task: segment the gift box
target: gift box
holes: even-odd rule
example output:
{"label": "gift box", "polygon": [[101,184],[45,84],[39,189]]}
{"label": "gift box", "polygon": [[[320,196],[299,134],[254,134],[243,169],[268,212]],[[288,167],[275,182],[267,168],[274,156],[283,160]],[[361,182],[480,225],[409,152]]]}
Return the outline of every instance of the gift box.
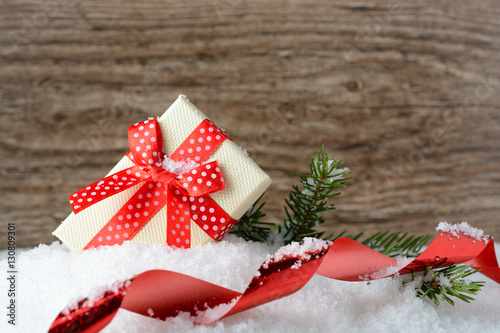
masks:
{"label": "gift box", "polygon": [[270,185],[271,180],[247,154],[190,102],[182,94],[159,119],[150,119],[129,127],[130,150],[105,177],[71,195],[70,200],[73,211],[53,233],[73,251],[108,245],[120,244],[127,240],[150,243],[162,243],[181,248],[221,240],[248,209]]}

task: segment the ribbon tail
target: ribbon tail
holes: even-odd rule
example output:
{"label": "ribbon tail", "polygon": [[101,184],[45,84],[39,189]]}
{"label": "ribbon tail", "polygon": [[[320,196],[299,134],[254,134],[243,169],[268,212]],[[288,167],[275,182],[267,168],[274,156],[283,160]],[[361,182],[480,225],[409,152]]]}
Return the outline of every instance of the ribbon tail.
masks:
{"label": "ribbon tail", "polygon": [[499,283],[500,283],[500,268],[496,256],[494,245],[494,240],[490,239],[485,249],[476,257],[466,264],[473,264],[473,269],[481,269],[482,274]]}
{"label": "ribbon tail", "polygon": [[123,298],[130,284],[131,280],[127,280],[120,285],[117,289],[112,291],[110,290],[106,291],[103,297],[93,302],[91,306],[86,306],[85,303],[86,299],[79,302],[80,307],[71,311],[71,315],[69,316],[60,313],[51,326],[49,332],[52,333],[73,332],[92,333],[97,333],[109,324],[116,314],[122,303]]}
{"label": "ribbon tail", "polygon": [[190,197],[191,218],[206,234],[216,241],[220,241],[238,221],[234,219],[228,214],[209,196],[205,195],[206,196],[194,197]]}
{"label": "ribbon tail", "polygon": [[167,191],[165,187],[159,183],[148,182],[139,189],[111,219],[95,235],[85,247],[84,250],[91,248],[109,245],[122,244],[124,241],[132,239],[139,231],[165,204],[167,200]]}
{"label": "ribbon tail", "polygon": [[177,248],[190,248],[191,244],[191,212],[189,206],[188,194],[185,191],[168,184],[167,199],[167,230],[166,243],[171,246]]}
{"label": "ribbon tail", "polygon": [[127,168],[93,183],[78,191],[69,196],[70,203],[75,214],[107,198],[134,186],[150,177],[146,172],[142,171],[138,166],[132,166],[134,167]]}

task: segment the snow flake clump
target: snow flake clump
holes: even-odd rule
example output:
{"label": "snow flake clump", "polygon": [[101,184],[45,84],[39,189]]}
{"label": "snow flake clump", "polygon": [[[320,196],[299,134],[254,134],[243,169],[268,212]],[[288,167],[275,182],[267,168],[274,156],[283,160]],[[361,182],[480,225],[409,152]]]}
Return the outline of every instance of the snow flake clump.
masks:
{"label": "snow flake clump", "polygon": [[[332,183],[336,180],[343,179],[345,174],[350,172],[350,169],[346,168],[335,168],[330,172],[335,176],[326,179],[325,178],[324,183]],[[306,187],[306,188],[301,192],[306,195],[311,196],[314,194],[311,190]],[[313,178],[309,177],[308,179],[307,177],[307,185],[311,186],[315,184]],[[334,160],[329,159],[331,160],[328,160],[328,167],[331,167],[332,164],[337,162]],[[315,159],[315,163],[316,161],[318,159]]]}
{"label": "snow flake clump", "polygon": [[237,296],[228,303],[220,304],[212,308],[208,308],[202,311],[201,310],[197,311],[196,315],[193,319],[193,323],[194,322],[201,324],[207,324],[217,320],[222,317],[232,309],[241,297],[242,296]]}
{"label": "snow flake clump", "polygon": [[292,269],[296,269],[300,268],[302,264],[302,259],[301,261],[300,259],[296,261],[290,268]]}
{"label": "snow flake clump", "polygon": [[[268,255],[267,259],[263,266],[265,269],[269,263],[273,262],[277,262],[285,258],[289,257],[300,258],[303,260],[309,260],[312,254],[319,251],[326,250],[332,243],[331,241],[327,241],[315,238],[308,237],[303,239],[303,243],[293,242],[290,244],[282,247],[273,255]],[[292,268],[298,268],[302,262],[294,264],[298,266]]]}
{"label": "snow flake clump", "polygon": [[[345,174],[350,172],[350,169],[346,167],[338,169],[337,168],[333,169],[332,174],[336,175],[327,179],[328,182],[332,182],[336,180],[343,179]],[[331,160],[328,161],[329,165],[334,162]]]}
{"label": "snow flake clump", "polygon": [[[441,273],[434,278],[433,276],[433,274],[428,274],[424,277],[421,280],[428,283],[433,282],[438,282],[439,286],[449,287],[453,284],[452,283],[444,274]],[[433,281],[433,277],[434,279],[434,281]]]}
{"label": "snow flake clump", "polygon": [[198,164],[193,161],[185,162],[187,161],[176,161],[165,156],[165,158],[162,162],[157,164],[157,165],[162,167],[166,170],[176,174],[176,175],[180,176],[186,172],[187,172],[199,166],[199,164]]}
{"label": "snow flake clump", "polygon": [[470,226],[467,222],[463,222],[455,224],[451,224],[446,222],[440,222],[436,228],[437,231],[441,231],[449,233],[458,238],[460,237],[460,234],[470,236],[475,239],[486,243],[491,237],[489,235],[485,234],[483,230]]}
{"label": "snow flake clump", "polygon": [[394,275],[397,276],[399,271],[411,263],[415,258],[409,258],[404,256],[395,258],[395,262],[389,266],[382,268],[376,272],[359,277],[367,281],[370,280],[375,280]]}
{"label": "snow flake clump", "polygon": [[[307,188],[304,188],[302,191],[303,194],[307,195],[312,197],[314,194],[314,192]],[[314,182],[313,178],[309,178],[311,177],[307,178],[307,184],[312,186],[313,184],[314,186]]]}
{"label": "snow flake clump", "polygon": [[[107,292],[111,292],[117,294],[122,289],[127,288],[130,284],[132,280],[128,280],[124,281],[117,281],[112,284],[107,286],[103,286],[96,288],[92,289],[92,290],[88,296],[81,305],[81,308],[89,307],[93,307],[94,303],[102,299]],[[74,299],[73,302],[61,311],[62,314],[67,315],[73,311],[77,310],[79,307],[79,300]],[[124,290],[123,295],[127,294]]]}

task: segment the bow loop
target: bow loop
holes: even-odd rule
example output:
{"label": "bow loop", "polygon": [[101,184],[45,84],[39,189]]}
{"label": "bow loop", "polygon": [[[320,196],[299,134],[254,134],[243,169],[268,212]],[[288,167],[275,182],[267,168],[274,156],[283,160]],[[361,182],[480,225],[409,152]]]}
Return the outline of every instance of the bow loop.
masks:
{"label": "bow loop", "polygon": [[212,161],[212,162],[205,164],[199,166],[183,174],[181,179],[176,182],[191,196],[201,196],[213,193],[225,189],[225,184],[220,167],[218,165],[217,161]]}
{"label": "bow loop", "polygon": [[156,120],[147,120],[128,127],[128,133],[129,143],[131,155],[134,157],[132,159],[135,164],[145,167],[151,167],[162,161],[164,155],[162,151],[163,149],[163,141],[159,124]]}

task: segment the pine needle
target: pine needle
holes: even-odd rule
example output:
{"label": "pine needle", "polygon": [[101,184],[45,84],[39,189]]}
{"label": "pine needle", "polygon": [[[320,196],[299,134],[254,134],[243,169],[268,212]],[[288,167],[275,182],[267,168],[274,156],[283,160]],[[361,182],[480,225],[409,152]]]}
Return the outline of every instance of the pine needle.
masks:
{"label": "pine needle", "polygon": [[[344,178],[344,175],[350,171],[346,168],[342,168],[343,163],[336,159],[330,159],[323,146],[318,153],[316,158],[311,159],[310,166],[310,174],[299,174],[293,175],[299,177],[303,190],[294,184],[288,198],[285,202],[286,219],[278,227],[278,233],[283,237],[285,244],[301,240],[306,237],[310,237],[323,238],[324,232],[317,232],[316,227],[326,222],[320,213],[335,209],[334,204],[328,204],[329,199],[335,198],[342,193],[336,191],[345,187],[346,181],[352,178]],[[331,238],[331,235],[325,238]]]}
{"label": "pine needle", "polygon": [[362,244],[391,257],[407,256],[408,257],[416,257],[422,252],[422,248],[433,238],[431,234],[419,236],[409,235],[405,232],[402,236],[400,232],[389,233],[389,231],[384,232],[378,232],[365,240],[361,241]]}
{"label": "pine needle", "polygon": [[465,294],[476,295],[484,287],[485,281],[471,281],[463,279],[481,271],[473,268],[472,265],[458,265],[440,269],[434,270],[429,266],[421,275],[415,274],[411,277],[413,282],[417,276],[421,278],[419,285],[415,288],[417,296],[423,298],[428,297],[437,305],[441,305],[438,296],[444,301],[453,306],[456,305],[451,297],[454,297],[465,302],[470,303],[474,298]]}
{"label": "pine needle", "polygon": [[238,223],[231,229],[230,233],[243,238],[248,241],[265,242],[268,240],[271,230],[274,225],[273,223],[263,222],[259,220],[267,215],[262,211],[262,209],[266,202],[260,203],[259,202],[262,196],[247,210],[247,211],[240,219]]}
{"label": "pine needle", "polygon": [[[316,230],[317,226],[323,224],[325,220],[321,213],[335,208],[333,204],[329,204],[329,200],[340,195],[339,189],[344,188],[346,183],[350,178],[344,178],[345,173],[351,172],[346,168],[342,168],[342,163],[335,159],[330,159],[323,146],[315,158],[311,159],[310,166],[310,174],[298,174],[302,188],[294,184],[285,203],[285,211],[286,217],[283,222],[276,227],[273,223],[264,222],[260,221],[265,215],[262,210],[265,203],[259,203],[260,198],[254,204],[242,217],[230,232],[248,241],[265,242],[271,242],[278,239],[286,244],[308,237],[333,240],[343,236],[360,242],[366,246],[391,257],[416,257],[422,252],[423,248],[431,239],[432,235],[415,236],[399,232],[378,232],[362,241],[363,231],[352,236],[343,231],[336,236],[330,235],[325,238],[324,233]],[[472,269],[471,265],[457,265],[445,268],[435,269],[428,266],[424,272],[411,274],[411,281],[419,281],[415,288],[416,296],[430,299],[437,305],[444,303],[454,306],[454,298],[468,303],[475,299],[469,295],[477,295],[486,282],[482,281],[470,281],[465,279],[481,270]]]}

